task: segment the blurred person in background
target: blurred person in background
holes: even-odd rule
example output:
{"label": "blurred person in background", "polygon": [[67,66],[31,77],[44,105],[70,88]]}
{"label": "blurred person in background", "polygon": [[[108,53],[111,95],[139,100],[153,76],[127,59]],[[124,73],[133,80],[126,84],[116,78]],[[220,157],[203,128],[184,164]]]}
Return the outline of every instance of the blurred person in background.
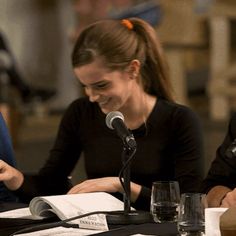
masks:
{"label": "blurred person in background", "polygon": [[227,207],[236,206],[236,113],[234,113],[231,118],[228,127],[227,133],[222,144],[218,148],[216,152],[216,156],[212,163],[207,176],[203,183],[202,190],[203,192],[207,193],[207,197],[210,207]]}
{"label": "blurred person in background", "polygon": [[54,93],[57,93],[53,90],[39,88],[35,88],[31,86],[25,81],[17,68],[15,60],[13,55],[9,47],[6,39],[2,32],[0,32],[0,75],[1,77],[4,73],[5,74],[7,75],[9,84],[15,88],[19,94],[20,98],[21,98],[22,102],[27,103],[31,102],[35,97],[37,97],[41,99],[41,101],[46,101],[56,94]]}
{"label": "blurred person in background", "polygon": [[114,14],[117,15],[137,4],[141,2],[145,2],[142,0],[95,0],[97,1],[91,0],[72,0],[73,4],[76,18],[77,21],[76,26],[74,30],[71,35],[71,38],[73,42],[76,40],[82,30],[88,25],[94,22],[99,20],[111,18]]}

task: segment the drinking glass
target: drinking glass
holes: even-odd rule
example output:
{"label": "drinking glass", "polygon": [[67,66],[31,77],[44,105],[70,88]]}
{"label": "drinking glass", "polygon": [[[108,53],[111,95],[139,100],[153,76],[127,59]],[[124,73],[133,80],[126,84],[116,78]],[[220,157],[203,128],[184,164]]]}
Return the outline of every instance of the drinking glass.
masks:
{"label": "drinking glass", "polygon": [[197,193],[185,193],[181,195],[180,203],[180,207],[178,221],[177,226],[178,224],[178,230],[181,236],[203,236],[205,232],[205,217],[204,213],[206,206],[207,208],[206,196],[205,194]]}
{"label": "drinking glass", "polygon": [[154,221],[158,223],[167,222],[176,222],[178,217],[178,211],[180,198],[180,194],[179,185],[177,181],[157,181],[152,184],[151,204],[150,207],[150,211],[152,215]]}

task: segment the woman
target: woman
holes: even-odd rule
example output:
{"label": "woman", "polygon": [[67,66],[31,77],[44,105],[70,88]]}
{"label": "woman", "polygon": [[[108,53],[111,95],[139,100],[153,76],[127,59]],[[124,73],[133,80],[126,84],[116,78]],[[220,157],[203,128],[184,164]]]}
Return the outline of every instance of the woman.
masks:
{"label": "woman", "polygon": [[[42,168],[37,176],[27,176],[3,163],[0,163],[1,178],[9,189],[13,190],[24,200],[30,200],[33,196],[40,195],[102,191],[118,194],[124,192],[118,177],[121,166],[122,140],[110,129],[105,125],[105,115],[111,111],[119,111],[124,115],[126,125],[133,133],[137,143],[137,149],[131,167],[131,203],[137,209],[149,209],[152,182],[158,180],[178,180],[182,192],[188,192],[197,191],[201,178],[202,141],[201,130],[197,116],[187,107],[174,103],[171,92],[171,88],[162,51],[154,29],[147,23],[140,19],[132,18],[123,20],[106,20],[97,22],[84,29],[77,40],[72,55],[72,62],[75,74],[85,90],[87,97],[76,100],[68,108],[61,122],[57,138],[46,165]],[[72,187],[68,182],[68,178],[80,156],[81,152],[84,152],[85,164],[88,178],[89,179]]]}

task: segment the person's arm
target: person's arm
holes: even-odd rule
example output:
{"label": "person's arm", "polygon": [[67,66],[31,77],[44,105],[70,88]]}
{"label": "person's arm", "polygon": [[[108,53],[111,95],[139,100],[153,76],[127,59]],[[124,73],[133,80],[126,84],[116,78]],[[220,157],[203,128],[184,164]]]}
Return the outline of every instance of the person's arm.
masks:
{"label": "person's arm", "polygon": [[[227,205],[233,203],[231,197],[235,194],[233,190],[236,186],[236,162],[234,158],[230,158],[226,156],[226,151],[236,137],[236,113],[232,117],[230,121],[228,126],[228,130],[224,140],[218,148],[216,152],[216,157],[212,163],[207,175],[203,182],[202,187],[202,192],[207,193],[207,197],[209,206],[214,207],[225,206],[227,201]],[[233,192],[233,194],[230,193]]]}
{"label": "person's arm", "polygon": [[0,160],[0,181],[3,181],[6,186],[8,189],[13,191],[19,188],[22,184],[24,180],[24,177],[22,173],[15,168],[11,166],[2,160]]}
{"label": "person's arm", "polygon": [[148,211],[150,210],[151,194],[151,189],[147,187],[143,186],[138,185],[140,186],[136,189],[139,190],[135,193],[137,194],[136,197],[137,197],[135,201],[135,198],[133,203],[132,204],[132,205],[134,208]]}
{"label": "person's arm", "polygon": [[26,202],[30,201],[33,197],[41,195],[46,195],[65,194],[72,186],[71,181],[69,177],[78,160],[80,156],[81,150],[80,142],[78,136],[77,137],[78,130],[77,126],[79,122],[79,119],[76,114],[76,108],[77,106],[74,102],[66,111],[64,115],[60,124],[56,140],[54,146],[50,152],[50,156],[44,165],[38,173],[29,174],[25,174],[24,181],[20,188],[16,190],[16,194],[20,197],[21,201]]}
{"label": "person's arm", "polygon": [[198,116],[192,111],[189,108],[183,107],[176,111],[173,117],[173,129],[172,150],[175,163],[175,177],[178,182],[180,186],[180,190],[182,193],[187,192],[198,192],[203,176],[204,167],[203,154],[203,137],[201,124]]}

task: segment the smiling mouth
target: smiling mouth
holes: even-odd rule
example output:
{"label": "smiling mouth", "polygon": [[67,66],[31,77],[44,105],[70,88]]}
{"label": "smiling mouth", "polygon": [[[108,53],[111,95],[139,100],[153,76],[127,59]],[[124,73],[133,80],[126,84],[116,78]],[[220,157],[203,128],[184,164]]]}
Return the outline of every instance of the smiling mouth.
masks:
{"label": "smiling mouth", "polygon": [[109,101],[109,99],[106,100],[101,102],[98,102],[99,105],[102,106],[106,105]]}

